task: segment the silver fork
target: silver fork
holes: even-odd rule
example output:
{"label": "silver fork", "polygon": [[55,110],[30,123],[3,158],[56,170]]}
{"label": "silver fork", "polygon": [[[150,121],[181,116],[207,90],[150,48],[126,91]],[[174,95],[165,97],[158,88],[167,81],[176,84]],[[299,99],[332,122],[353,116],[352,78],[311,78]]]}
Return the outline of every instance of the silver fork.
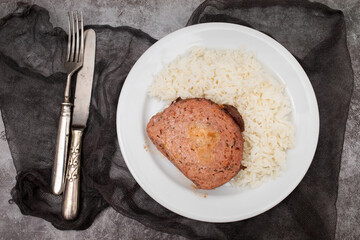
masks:
{"label": "silver fork", "polygon": [[[71,76],[82,67],[83,63],[84,44],[83,15],[84,14],[80,13],[80,19],[77,11],[75,12],[68,13],[68,28],[69,30],[67,52],[65,66],[68,74],[64,96],[64,101],[61,105],[61,111],[58,129],[54,163],[52,171],[52,180],[51,184],[52,192],[57,195],[61,194],[63,192],[64,188],[68,146],[70,130],[71,113],[71,109],[73,105],[70,101]],[[80,30],[78,29],[80,24]]]}

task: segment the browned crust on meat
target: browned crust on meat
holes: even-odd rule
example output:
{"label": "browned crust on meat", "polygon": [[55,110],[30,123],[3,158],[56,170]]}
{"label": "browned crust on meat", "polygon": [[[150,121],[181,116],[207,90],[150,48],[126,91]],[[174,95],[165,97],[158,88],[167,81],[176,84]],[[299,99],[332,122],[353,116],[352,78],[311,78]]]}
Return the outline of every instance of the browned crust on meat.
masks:
{"label": "browned crust on meat", "polygon": [[149,137],[156,147],[161,152],[186,176],[195,183],[198,188],[205,189],[212,189],[221,186],[233,178],[240,170],[243,151],[243,140],[241,132],[243,128],[243,122],[241,116],[234,107],[227,105],[221,106],[207,99],[194,98],[184,100],[178,99],[171,104],[168,108],[152,117],[149,122],[146,130]]}
{"label": "browned crust on meat", "polygon": [[224,106],[223,110],[232,117],[235,122],[237,123],[241,130],[242,133],[245,129],[244,121],[242,117],[238,111],[234,106],[225,104],[222,106]]}

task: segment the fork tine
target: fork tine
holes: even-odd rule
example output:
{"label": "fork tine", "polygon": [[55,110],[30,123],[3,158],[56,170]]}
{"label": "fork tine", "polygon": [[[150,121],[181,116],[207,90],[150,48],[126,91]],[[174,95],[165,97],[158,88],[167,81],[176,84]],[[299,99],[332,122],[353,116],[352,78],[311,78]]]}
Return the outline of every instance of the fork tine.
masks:
{"label": "fork tine", "polygon": [[72,14],[71,13],[72,17],[72,44],[71,49],[72,47],[71,51],[70,62],[73,62],[74,60],[75,44],[75,33],[74,18],[74,12],[71,12]]}
{"label": "fork tine", "polygon": [[67,50],[66,61],[69,61],[70,54],[71,40],[71,32],[70,19],[70,15],[68,11],[68,41]]}
{"label": "fork tine", "polygon": [[80,61],[83,61],[84,45],[84,29],[83,18],[83,14],[84,13],[80,12],[81,28],[81,39],[80,54]]}
{"label": "fork tine", "polygon": [[79,22],[78,11],[75,12],[76,20],[76,47],[75,58],[75,62],[79,62],[79,53],[80,55],[79,46],[79,37],[80,39],[79,30]]}

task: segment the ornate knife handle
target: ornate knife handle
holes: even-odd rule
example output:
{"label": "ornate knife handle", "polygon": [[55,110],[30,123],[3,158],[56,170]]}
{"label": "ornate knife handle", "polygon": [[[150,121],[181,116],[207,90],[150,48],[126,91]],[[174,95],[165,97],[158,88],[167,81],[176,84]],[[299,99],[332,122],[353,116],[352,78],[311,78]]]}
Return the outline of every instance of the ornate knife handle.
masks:
{"label": "ornate knife handle", "polygon": [[64,219],[69,220],[73,220],[77,215],[79,207],[79,193],[80,171],[80,163],[82,146],[82,142],[83,128],[72,128],[71,134],[72,134],[70,149],[68,160],[68,164],[67,168],[65,188],[63,199],[62,212]]}
{"label": "ornate knife handle", "polygon": [[52,174],[51,187],[52,191],[55,195],[59,195],[63,192],[64,188],[64,181],[66,166],[67,153],[69,138],[72,104],[64,102],[61,107],[61,112],[60,116],[58,129],[56,146],[54,164],[52,170]]}

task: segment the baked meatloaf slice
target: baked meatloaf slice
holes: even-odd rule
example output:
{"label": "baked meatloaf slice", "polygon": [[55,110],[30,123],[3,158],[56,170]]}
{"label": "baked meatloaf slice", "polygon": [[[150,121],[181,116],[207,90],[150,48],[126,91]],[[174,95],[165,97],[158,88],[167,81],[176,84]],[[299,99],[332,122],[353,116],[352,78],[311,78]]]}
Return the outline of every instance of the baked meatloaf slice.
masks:
{"label": "baked meatloaf slice", "polygon": [[241,116],[234,107],[227,105],[219,105],[207,99],[193,98],[184,100],[180,99],[173,102],[168,108],[152,117],[149,122],[146,129],[148,136],[156,147],[161,152],[188,178],[200,189],[212,189],[221,186],[230,180],[239,172],[243,153],[243,140],[241,132],[244,126]]}

